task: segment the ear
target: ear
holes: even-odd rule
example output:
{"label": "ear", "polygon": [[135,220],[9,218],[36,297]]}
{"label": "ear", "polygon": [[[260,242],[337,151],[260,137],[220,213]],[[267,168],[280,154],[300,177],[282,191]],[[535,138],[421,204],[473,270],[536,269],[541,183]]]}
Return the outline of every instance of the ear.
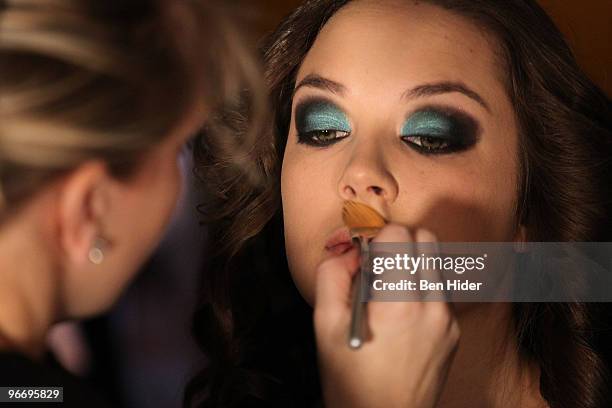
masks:
{"label": "ear", "polygon": [[59,195],[59,228],[60,240],[64,254],[68,257],[68,261],[78,265],[82,265],[87,262],[89,251],[96,237],[100,236],[104,217],[108,209],[107,193],[112,179],[105,164],[99,161],[91,161],[80,166],[69,174],[63,182]]}

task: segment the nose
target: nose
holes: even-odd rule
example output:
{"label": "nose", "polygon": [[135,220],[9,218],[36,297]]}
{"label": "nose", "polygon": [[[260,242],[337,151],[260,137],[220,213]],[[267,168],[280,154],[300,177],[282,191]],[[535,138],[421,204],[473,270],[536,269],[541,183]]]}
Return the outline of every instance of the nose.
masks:
{"label": "nose", "polygon": [[373,205],[377,208],[391,204],[397,199],[399,187],[396,180],[389,168],[385,162],[382,152],[377,151],[372,145],[357,151],[354,151],[338,183],[338,191],[341,198],[345,200],[354,200],[361,201],[367,204]]}

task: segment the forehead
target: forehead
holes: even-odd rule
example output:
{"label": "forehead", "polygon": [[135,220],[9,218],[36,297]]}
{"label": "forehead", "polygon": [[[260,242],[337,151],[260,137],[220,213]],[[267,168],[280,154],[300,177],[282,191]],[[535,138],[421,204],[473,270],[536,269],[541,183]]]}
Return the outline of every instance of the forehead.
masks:
{"label": "forehead", "polygon": [[352,94],[369,93],[399,93],[416,84],[440,81],[452,81],[463,82],[480,94],[493,101],[503,95],[502,76],[494,42],[488,33],[466,19],[436,6],[410,1],[375,1],[361,0],[350,3],[335,14],[322,29],[299,70],[298,80],[308,74],[315,73],[346,84]]}

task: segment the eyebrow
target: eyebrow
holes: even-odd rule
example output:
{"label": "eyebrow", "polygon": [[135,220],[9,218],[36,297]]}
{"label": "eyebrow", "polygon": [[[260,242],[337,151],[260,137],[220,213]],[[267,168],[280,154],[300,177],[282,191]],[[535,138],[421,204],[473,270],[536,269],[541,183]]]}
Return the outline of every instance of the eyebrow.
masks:
{"label": "eyebrow", "polygon": [[[480,95],[461,82],[445,81],[420,85],[407,90],[402,95],[401,99],[411,99],[442,94],[456,92],[461,93],[475,101],[491,113],[490,107]],[[340,83],[323,77],[317,74],[309,74],[296,85],[293,91],[293,96],[300,87],[310,87],[327,91],[341,96],[346,93],[346,87]]]}
{"label": "eyebrow", "polygon": [[293,91],[294,96],[299,88],[304,87],[312,87],[318,89],[330,91],[332,93],[340,95],[344,95],[346,91],[346,87],[338,82],[328,79],[316,74],[309,74],[296,85]]}
{"label": "eyebrow", "polygon": [[402,99],[409,99],[455,92],[461,93],[477,102],[490,113],[491,113],[490,107],[486,102],[479,94],[460,82],[443,81],[445,82],[440,82],[420,85],[406,91],[402,95]]}

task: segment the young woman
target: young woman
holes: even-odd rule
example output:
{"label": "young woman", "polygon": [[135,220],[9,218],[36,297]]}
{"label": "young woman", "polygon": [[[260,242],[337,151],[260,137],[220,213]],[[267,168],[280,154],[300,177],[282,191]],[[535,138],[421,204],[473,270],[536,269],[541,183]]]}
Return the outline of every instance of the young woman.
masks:
{"label": "young woman", "polygon": [[[275,115],[268,134],[253,151],[271,181],[268,189],[251,190],[237,184],[227,189],[230,173],[218,174],[226,205],[217,228],[229,244],[220,250],[220,260],[237,253],[233,262],[212,264],[216,275],[206,284],[205,302],[195,321],[201,344],[210,357],[209,368],[193,381],[192,393],[200,392],[211,405],[240,406],[240,402],[256,400],[263,405],[284,402],[308,407],[320,398],[314,358],[315,340],[310,328],[312,313],[298,295],[317,308],[317,270],[350,246],[330,245],[342,234],[341,207],[345,199],[365,201],[393,221],[414,231],[429,230],[441,241],[608,241],[612,240],[611,102],[579,69],[561,34],[535,1],[521,0],[339,1],[315,0],[306,2],[282,23],[264,46],[267,78]],[[601,304],[486,304],[454,305],[462,337],[437,407],[602,407],[610,405],[603,329],[598,320],[604,314]],[[199,145],[200,160],[226,160],[216,156],[214,145]],[[275,273],[259,266],[276,261]],[[406,351],[396,347],[397,365]],[[329,392],[328,377],[323,376],[322,389]],[[280,257],[285,249],[289,268]]]}
{"label": "young woman", "polygon": [[207,111],[230,95],[232,89],[251,77],[251,70],[225,16],[209,2],[178,2],[159,0],[103,1],[40,0],[0,2],[0,386],[64,386],[64,402],[71,406],[94,406],[95,400],[63,371],[43,365],[46,333],[58,321],[86,317],[107,310],[157,244],[175,203],[181,181],[177,161],[185,142],[199,130]]}

